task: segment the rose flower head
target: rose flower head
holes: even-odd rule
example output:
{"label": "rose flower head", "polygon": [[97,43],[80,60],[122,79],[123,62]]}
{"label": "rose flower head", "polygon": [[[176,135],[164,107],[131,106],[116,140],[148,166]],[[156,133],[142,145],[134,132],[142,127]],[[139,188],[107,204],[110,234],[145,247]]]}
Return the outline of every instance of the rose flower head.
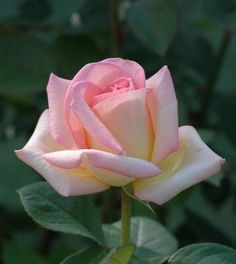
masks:
{"label": "rose flower head", "polygon": [[16,151],[18,157],[44,177],[58,193],[64,196],[82,195],[104,191],[112,186],[118,187],[132,184],[135,196],[142,200],[163,204],[180,192],[219,171],[224,160],[210,149],[201,139],[195,129],[190,126],[178,127],[177,101],[171,76],[166,65],[150,78],[146,80],[143,68],[135,62],[118,58],[112,58],[95,63],[88,64],[81,69],[72,80],[66,80],[51,74],[47,87],[48,103],[49,107],[42,113],[35,130],[30,139],[23,149]]}

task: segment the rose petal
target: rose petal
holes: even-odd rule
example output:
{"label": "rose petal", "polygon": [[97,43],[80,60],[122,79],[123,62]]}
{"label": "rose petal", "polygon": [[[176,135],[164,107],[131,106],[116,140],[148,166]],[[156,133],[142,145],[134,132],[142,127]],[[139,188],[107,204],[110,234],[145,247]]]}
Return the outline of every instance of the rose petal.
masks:
{"label": "rose petal", "polygon": [[51,74],[50,77],[47,87],[48,102],[49,106],[50,128],[52,137],[60,144],[66,148],[73,148],[77,145],[76,144],[75,140],[74,140],[70,130],[64,117],[64,102],[67,90],[71,81],[60,78],[53,74]]}
{"label": "rose petal", "polygon": [[194,128],[189,126],[184,126],[179,129],[181,149],[166,159],[165,161],[159,165],[163,172],[156,177],[149,179],[134,181],[134,189],[135,195],[142,200],[152,201],[158,204],[163,204],[185,189],[195,184],[220,171],[221,165],[225,162],[222,158],[213,152],[201,139]]}
{"label": "rose petal", "polygon": [[103,88],[104,88],[110,85],[113,81],[114,80],[121,77],[127,77],[127,74],[119,67],[110,63],[104,62],[99,62],[95,63],[92,63],[88,64],[81,69],[75,76],[72,81],[72,85],[73,84],[78,81],[87,81],[92,83]]}
{"label": "rose petal", "polygon": [[174,89],[173,84],[170,73],[167,67],[165,66],[153,76],[147,80],[146,85],[147,88],[152,88],[152,92],[149,94],[148,101],[150,112],[151,117],[156,138],[155,139],[154,147],[152,157],[152,162],[158,164],[162,160],[169,154],[174,151],[178,149],[178,121],[177,102]]}
{"label": "rose petal", "polygon": [[127,76],[131,77],[137,89],[138,88],[145,88],[145,74],[143,68],[137,63],[133,61],[121,59],[122,58],[111,58],[109,59],[103,60],[103,62],[108,62],[121,68],[127,75]]}
{"label": "rose petal", "polygon": [[[127,155],[132,156],[137,158],[149,160],[151,156],[153,143],[153,134],[149,117],[148,110],[146,104],[146,97],[149,90],[143,89],[134,90],[99,103],[93,107],[93,111],[99,118],[102,122],[111,132],[120,143],[127,154]],[[90,147],[93,148],[93,145]]]}
{"label": "rose petal", "polygon": [[132,182],[135,179],[130,177],[124,176],[115,172],[101,168],[95,167],[93,166],[88,158],[84,158],[83,163],[86,169],[91,173],[100,181],[110,186],[119,187],[124,186]]}
{"label": "rose petal", "polygon": [[88,158],[93,166],[100,168],[106,169],[129,177],[136,178],[143,178],[156,176],[160,171],[157,166],[150,162],[143,160],[127,156],[123,156],[110,153],[98,150],[90,149],[82,149],[80,150],[65,150],[48,153],[45,154],[44,157],[47,161],[54,165],[58,167],[67,169],[76,168],[80,166],[84,156]]}
{"label": "rose petal", "polygon": [[96,116],[88,105],[86,101],[84,99],[82,95],[84,89],[94,89],[94,85],[88,82],[78,82],[75,88],[72,93],[73,95],[74,100],[72,104],[72,109],[82,125],[92,137],[105,146],[115,151],[119,154],[123,154],[124,152],[121,146],[117,140],[104,125]]}
{"label": "rose petal", "polygon": [[57,192],[64,196],[79,195],[98,192],[103,191],[109,188],[109,186],[103,183],[93,176],[87,171],[84,169],[63,169],[53,166],[44,159],[43,154],[53,151],[58,151],[62,149],[54,140],[50,135],[49,126],[49,119],[48,110],[45,110],[41,116],[34,132],[32,136],[24,148],[20,150],[16,151],[16,155],[27,164],[32,167],[46,179],[53,187]]}
{"label": "rose petal", "polygon": [[62,168],[71,169],[80,167],[81,163],[85,167],[89,169],[95,177],[107,184],[114,186],[122,186],[127,184],[135,178],[145,178],[155,176],[161,172],[155,165],[147,161],[126,156],[122,156],[102,151],[90,149],[84,149],[82,150],[71,150],[59,151],[45,154],[44,158],[53,165]]}
{"label": "rose petal", "polygon": [[74,100],[74,90],[79,89],[78,94],[82,97],[83,97],[84,101],[89,105],[92,103],[93,97],[100,93],[101,89],[101,88],[91,83],[89,85],[90,89],[81,89],[81,87],[78,83],[80,82],[75,82],[74,84],[70,86],[67,92],[65,100],[65,106],[64,115],[68,125],[69,126],[73,136],[79,147],[80,148],[87,148],[87,135],[85,130],[83,126],[78,118],[72,110],[71,105]]}
{"label": "rose petal", "polygon": [[111,92],[103,93],[98,95],[93,98],[92,102],[92,106],[93,106],[99,103],[100,102],[110,99],[118,95],[120,95],[128,92],[129,90],[129,88],[124,88]]}

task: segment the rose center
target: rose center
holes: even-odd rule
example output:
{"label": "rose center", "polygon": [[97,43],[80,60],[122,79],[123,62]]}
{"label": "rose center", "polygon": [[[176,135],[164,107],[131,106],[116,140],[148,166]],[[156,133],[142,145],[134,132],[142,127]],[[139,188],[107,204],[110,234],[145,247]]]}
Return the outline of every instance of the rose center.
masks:
{"label": "rose center", "polygon": [[131,78],[121,77],[119,78],[114,80],[109,86],[104,89],[103,90],[104,93],[109,92],[111,92],[119,90],[124,88],[128,88],[133,89],[134,87],[133,83]]}
{"label": "rose center", "polygon": [[117,95],[119,95],[135,89],[135,87],[133,83],[132,78],[121,77],[117,79],[116,79],[108,86],[104,88],[102,88],[102,92],[94,97],[93,99],[92,106],[100,102],[111,98]]}

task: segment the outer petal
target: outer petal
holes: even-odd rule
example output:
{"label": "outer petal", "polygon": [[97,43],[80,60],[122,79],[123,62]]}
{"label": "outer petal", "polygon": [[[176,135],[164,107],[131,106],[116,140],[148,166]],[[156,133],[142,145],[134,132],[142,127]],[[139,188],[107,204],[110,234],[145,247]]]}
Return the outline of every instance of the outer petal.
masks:
{"label": "outer petal", "polygon": [[137,89],[138,88],[145,88],[145,74],[143,68],[137,63],[133,61],[121,59],[122,58],[112,58],[102,61],[104,62],[108,62],[118,66],[119,67],[130,77],[131,77]]}
{"label": "outer petal", "polygon": [[87,81],[99,86],[103,88],[105,88],[111,84],[115,79],[122,77],[126,77],[127,75],[121,68],[113,64],[106,62],[99,62],[95,63],[92,63],[88,64],[81,69],[75,76],[72,81],[72,84],[79,81]]}
{"label": "outer petal", "polygon": [[80,166],[83,161],[84,157],[88,158],[92,166],[105,169],[128,177],[135,178],[143,178],[156,176],[160,171],[157,166],[150,162],[143,160],[127,156],[123,156],[110,153],[98,150],[90,149],[83,149],[79,150],[65,150],[44,154],[44,158],[49,162],[55,166],[68,169],[72,168],[76,168]]}
{"label": "outer petal", "polygon": [[17,156],[27,164],[32,167],[44,177],[54,188],[59,193],[64,196],[79,195],[98,192],[105,190],[109,188],[109,186],[99,181],[93,176],[84,169],[68,169],[70,170],[63,169],[53,166],[44,159],[43,154],[53,151],[58,151],[62,148],[54,141],[50,135],[49,126],[49,117],[47,109],[41,116],[34,132],[32,136],[24,148],[20,150],[16,151]]}
{"label": "outer petal", "polygon": [[76,146],[76,142],[75,142],[68,126],[64,117],[64,102],[67,90],[70,83],[70,82],[71,81],[60,78],[53,74],[51,74],[50,77],[47,87],[48,102],[49,106],[50,128],[52,136],[58,143],[67,148],[73,148]]}
{"label": "outer petal", "polygon": [[72,93],[74,100],[72,104],[72,109],[82,125],[92,137],[105,146],[115,151],[120,154],[124,153],[123,149],[119,143],[116,139],[104,125],[96,116],[88,105],[83,96],[83,90],[88,89],[94,89],[94,85],[88,82],[78,82],[74,88],[75,88]]}
{"label": "outer petal", "polygon": [[212,151],[201,139],[194,128],[189,126],[184,126],[179,129],[181,148],[176,153],[171,155],[163,162],[159,165],[163,172],[157,177],[153,177],[152,179],[140,180],[134,183],[135,193],[136,196],[143,200],[152,201],[158,204],[163,204],[185,189],[201,181],[215,173],[216,173],[221,169],[221,165],[224,163],[224,159],[223,159]]}
{"label": "outer petal", "polygon": [[152,161],[157,164],[162,160],[169,154],[174,151],[178,149],[178,121],[177,102],[174,89],[173,84],[170,73],[167,67],[165,65],[161,70],[149,79],[147,80],[146,85],[147,88],[153,88],[152,93],[149,94],[149,105],[150,113],[155,133],[155,140],[153,152],[152,157]]}
{"label": "outer petal", "polygon": [[137,90],[134,90],[99,103],[93,107],[94,112],[99,118],[106,127],[108,128],[121,144],[124,149],[128,155],[134,157],[148,160],[150,159],[153,145],[153,133],[146,103],[146,98],[148,93],[148,89],[141,89]]}

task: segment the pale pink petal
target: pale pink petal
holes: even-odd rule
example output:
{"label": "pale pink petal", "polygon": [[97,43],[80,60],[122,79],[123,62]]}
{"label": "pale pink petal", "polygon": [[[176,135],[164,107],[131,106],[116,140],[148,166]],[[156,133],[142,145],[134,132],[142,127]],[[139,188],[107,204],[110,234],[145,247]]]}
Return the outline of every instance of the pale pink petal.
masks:
{"label": "pale pink petal", "polygon": [[50,134],[49,127],[49,115],[47,109],[41,116],[34,132],[32,136],[24,148],[20,150],[16,151],[16,155],[27,164],[32,167],[48,181],[57,192],[64,196],[79,195],[98,192],[103,191],[109,188],[109,186],[103,183],[93,176],[87,171],[84,169],[62,169],[58,167],[54,166],[45,160],[43,156],[45,153],[62,150],[61,146],[57,144]]}
{"label": "pale pink petal", "polygon": [[118,95],[120,95],[128,92],[129,90],[129,88],[123,88],[112,92],[108,92],[100,94],[94,97],[92,101],[92,106],[93,106],[99,103],[100,102],[110,99]]}
{"label": "pale pink petal", "polygon": [[78,82],[76,85],[75,89],[73,89],[73,96],[74,100],[72,103],[72,111],[73,109],[75,115],[79,120],[81,124],[92,137],[105,146],[115,151],[119,154],[120,154],[124,153],[123,149],[120,144],[116,139],[104,125],[96,116],[88,105],[83,96],[82,97],[83,91],[83,90],[88,89],[94,89],[94,85],[88,82]]}
{"label": "pale pink petal", "polygon": [[121,77],[119,78],[114,80],[112,84],[111,82],[111,88],[112,86],[113,90],[116,90],[122,88],[129,88],[129,90],[135,90],[135,87],[133,81],[131,77]]}
{"label": "pale pink petal", "polygon": [[113,64],[121,68],[127,75],[127,76],[131,77],[137,89],[138,88],[145,88],[145,74],[143,69],[139,64],[135,62],[130,60],[126,60],[119,58],[111,58],[109,59],[103,60],[103,62],[108,62]]}
{"label": "pale pink petal", "polygon": [[77,147],[71,149],[86,148],[87,148],[87,136],[86,132],[80,123],[78,119],[75,115],[73,111],[72,112],[69,106],[68,107],[66,106],[68,113],[66,116],[66,110],[64,114],[64,115],[67,121],[67,123],[70,129],[72,136],[77,144]]}
{"label": "pale pink petal", "polygon": [[78,89],[80,91],[76,92],[82,97],[85,102],[89,105],[92,103],[93,97],[100,93],[101,92],[101,88],[91,83],[89,85],[89,89],[86,89],[82,88],[81,90],[81,86],[75,82],[69,88],[66,95],[65,102],[64,116],[67,123],[73,136],[75,141],[76,141],[79,148],[88,148],[87,143],[87,138],[86,140],[87,135],[85,130],[83,126],[80,122],[78,118],[72,110],[71,105],[74,100],[74,90]]}
{"label": "pale pink petal", "polygon": [[134,90],[99,103],[93,107],[93,111],[99,118],[102,122],[111,132],[120,143],[127,154],[127,155],[132,156],[137,158],[149,160],[151,156],[153,144],[153,133],[146,103],[146,98],[148,93],[148,89],[137,89],[139,90]]}
{"label": "pale pink petal", "polygon": [[184,126],[179,129],[180,139],[180,148],[177,152],[173,154],[160,164],[161,173],[156,177],[144,180],[138,180],[134,183],[135,195],[142,200],[152,201],[158,204],[162,204],[166,202],[182,191],[191,186],[200,182],[210,176],[220,171],[221,166],[224,162],[224,160],[210,149],[201,139],[194,128],[189,126]]}
{"label": "pale pink petal", "polygon": [[110,186],[116,187],[120,187],[125,186],[135,180],[133,178],[125,176],[124,176],[115,172],[110,171],[105,169],[92,166],[92,165],[89,159],[84,159],[85,168],[92,174],[100,181]]}
{"label": "pale pink petal", "polygon": [[53,74],[51,74],[50,77],[47,87],[48,102],[49,106],[50,128],[51,134],[52,136],[58,143],[67,148],[73,148],[76,146],[76,142],[74,140],[66,121],[64,117],[64,104],[65,98],[70,82],[71,81],[60,78]]}
{"label": "pale pink petal", "polygon": [[153,152],[151,161],[157,164],[162,160],[169,154],[174,151],[178,149],[178,121],[177,102],[174,89],[173,84],[170,73],[167,67],[165,65],[160,71],[146,81],[146,88],[152,88],[152,92],[149,94],[148,101],[152,122],[155,133],[155,140]]}
{"label": "pale pink petal", "polygon": [[83,163],[83,158],[87,157],[91,163],[91,165],[98,168],[102,168],[128,177],[135,178],[144,178],[156,176],[160,171],[157,166],[152,163],[145,160],[135,158],[127,156],[123,156],[110,153],[98,150],[90,149],[83,149],[79,150],[64,150],[45,154],[44,157],[47,161],[56,166],[59,167],[68,169],[77,168]]}
{"label": "pale pink petal", "polygon": [[74,83],[78,81],[87,81],[92,83],[103,88],[108,87],[113,81],[114,80],[121,77],[127,77],[127,74],[119,67],[110,63],[106,62],[98,62],[96,63],[92,63],[88,64],[81,69],[75,76],[72,81],[72,83]]}

